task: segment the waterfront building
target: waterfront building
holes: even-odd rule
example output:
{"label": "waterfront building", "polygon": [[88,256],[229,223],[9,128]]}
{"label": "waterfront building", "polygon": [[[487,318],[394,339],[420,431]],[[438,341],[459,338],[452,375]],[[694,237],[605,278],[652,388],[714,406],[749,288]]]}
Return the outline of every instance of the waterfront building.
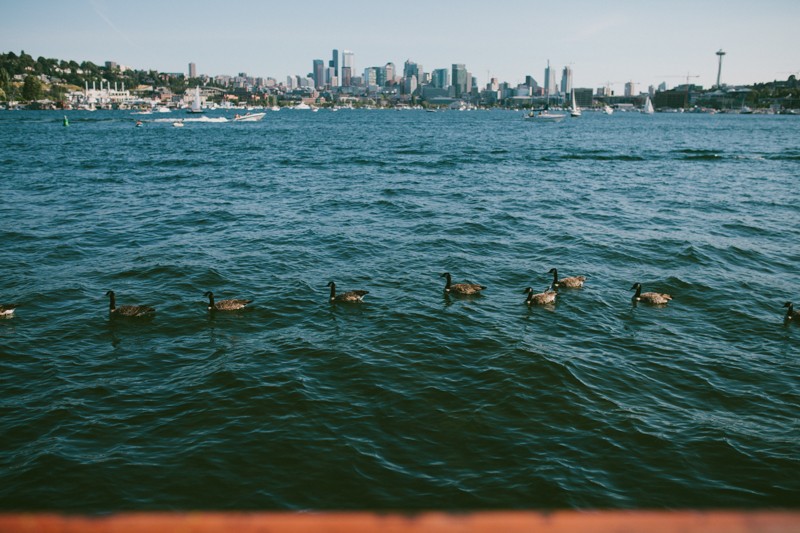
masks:
{"label": "waterfront building", "polygon": [[588,108],[592,106],[593,102],[593,92],[591,88],[573,88],[572,90],[574,91],[576,103],[580,108]]}
{"label": "waterfront building", "polygon": [[193,61],[188,64],[188,77],[191,78],[196,78],[197,76],[196,65]]}
{"label": "waterfront building", "polygon": [[525,82],[525,84],[529,86],[532,90],[534,94],[539,86],[537,82],[532,76],[528,75],[526,75]]}
{"label": "waterfront building", "polygon": [[467,93],[467,72],[464,64],[452,64],[452,85],[454,88],[454,96],[458,99]]}
{"label": "waterfront building", "polygon": [[561,89],[561,93],[568,96],[571,92],[573,87],[573,76],[571,67],[565,66],[562,72]]}
{"label": "waterfront building", "polygon": [[667,85],[665,81],[658,85],[657,92],[662,92],[667,90]]}

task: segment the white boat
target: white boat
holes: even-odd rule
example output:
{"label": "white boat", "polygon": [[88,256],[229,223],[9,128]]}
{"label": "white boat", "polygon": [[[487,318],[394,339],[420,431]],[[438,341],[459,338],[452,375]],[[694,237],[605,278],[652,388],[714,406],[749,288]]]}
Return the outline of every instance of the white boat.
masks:
{"label": "white boat", "polygon": [[550,112],[546,109],[542,110],[532,110],[528,115],[524,115],[524,119],[540,122],[558,122],[564,119],[566,116],[565,114],[553,113]]}
{"label": "white boat", "polygon": [[647,114],[652,114],[654,113],[654,109],[651,101],[649,96],[647,96],[643,109],[642,108],[642,113]]}
{"label": "white boat", "polygon": [[581,111],[576,102],[575,93],[573,89],[572,91],[571,98],[571,102],[570,115],[573,117],[580,117],[581,115]]}
{"label": "white boat", "polygon": [[613,108],[606,104],[603,108],[603,112],[608,115],[611,115],[613,112]]}
{"label": "white boat", "polygon": [[202,113],[201,105],[200,90],[199,86],[195,86],[195,95],[191,107],[187,112],[190,113]]}
{"label": "white boat", "polygon": [[182,121],[178,120],[180,121],[175,121],[172,123],[173,127],[184,127],[184,125],[183,121]]}
{"label": "white boat", "polygon": [[273,106],[269,109],[272,111],[280,111],[280,107],[278,106]]}
{"label": "white boat", "polygon": [[309,110],[312,108],[309,105],[302,102],[300,102],[291,109],[300,110]]}
{"label": "white boat", "polygon": [[255,113],[251,113],[249,112],[243,115],[235,115],[233,120],[237,122],[256,122],[261,120],[265,117],[266,113],[265,112]]}

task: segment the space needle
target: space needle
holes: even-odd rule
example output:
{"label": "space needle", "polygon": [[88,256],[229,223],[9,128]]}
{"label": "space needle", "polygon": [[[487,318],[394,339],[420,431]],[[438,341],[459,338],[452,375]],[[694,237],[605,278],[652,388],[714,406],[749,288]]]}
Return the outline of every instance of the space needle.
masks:
{"label": "space needle", "polygon": [[716,52],[716,54],[719,58],[718,72],[717,77],[716,87],[718,88],[721,86],[720,83],[721,74],[722,62],[723,57],[726,53],[721,49]]}

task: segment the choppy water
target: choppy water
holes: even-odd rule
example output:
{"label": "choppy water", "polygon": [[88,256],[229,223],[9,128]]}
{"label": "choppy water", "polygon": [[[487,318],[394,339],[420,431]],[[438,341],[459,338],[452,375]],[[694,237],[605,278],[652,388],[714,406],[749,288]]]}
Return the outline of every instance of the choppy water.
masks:
{"label": "choppy water", "polygon": [[[800,121],[790,116],[598,115],[547,125],[526,123],[514,112],[427,113],[387,111],[279,112],[252,124],[148,123],[137,129],[129,112],[70,113],[71,126],[64,129],[56,112],[0,112],[0,303],[19,302],[17,315],[0,323],[0,508],[94,511],[133,509],[327,509],[729,507],[796,506],[800,492],[800,326],[783,324],[784,301],[800,302]],[[523,288],[545,289],[551,268],[589,277],[585,289],[562,292],[554,308],[527,308]],[[150,304],[158,309],[154,320],[108,320],[106,290],[115,289],[119,304]],[[444,298],[443,272],[489,286],[479,299]],[[212,289],[219,298],[253,298],[255,304],[241,313],[208,315],[202,294]],[[371,291],[360,307],[327,304],[329,280],[342,288]],[[631,306],[631,284],[674,295],[668,307]]]}

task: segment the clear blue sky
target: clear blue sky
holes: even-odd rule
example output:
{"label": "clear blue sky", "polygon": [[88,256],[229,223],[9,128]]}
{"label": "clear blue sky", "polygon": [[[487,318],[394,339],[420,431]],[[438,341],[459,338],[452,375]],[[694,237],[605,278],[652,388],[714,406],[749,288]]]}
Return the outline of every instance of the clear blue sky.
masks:
{"label": "clear blue sky", "polygon": [[800,0],[707,0],[637,1],[627,0],[548,2],[517,0],[404,1],[396,2],[350,0],[261,1],[103,0],[33,0],[17,1],[3,0],[0,9],[0,52],[26,52],[33,56],[103,63],[108,60],[136,68],[185,73],[189,62],[196,62],[199,74],[236,74],[240,72],[283,80],[290,74],[308,74],[314,58],[329,60],[332,48],[353,50],[357,75],[366,67],[393,62],[400,68],[408,58],[421,64],[426,72],[463,62],[483,87],[489,73],[502,81],[521,82],[528,73],[541,84],[547,60],[558,70],[568,64],[572,65],[575,86],[596,88],[608,82],[619,92],[626,81],[637,81],[639,90],[666,80],[669,87],[682,83],[690,73],[692,82],[708,87],[715,83],[718,49],[725,49],[722,83],[742,84],[786,78],[792,73],[800,74]]}

